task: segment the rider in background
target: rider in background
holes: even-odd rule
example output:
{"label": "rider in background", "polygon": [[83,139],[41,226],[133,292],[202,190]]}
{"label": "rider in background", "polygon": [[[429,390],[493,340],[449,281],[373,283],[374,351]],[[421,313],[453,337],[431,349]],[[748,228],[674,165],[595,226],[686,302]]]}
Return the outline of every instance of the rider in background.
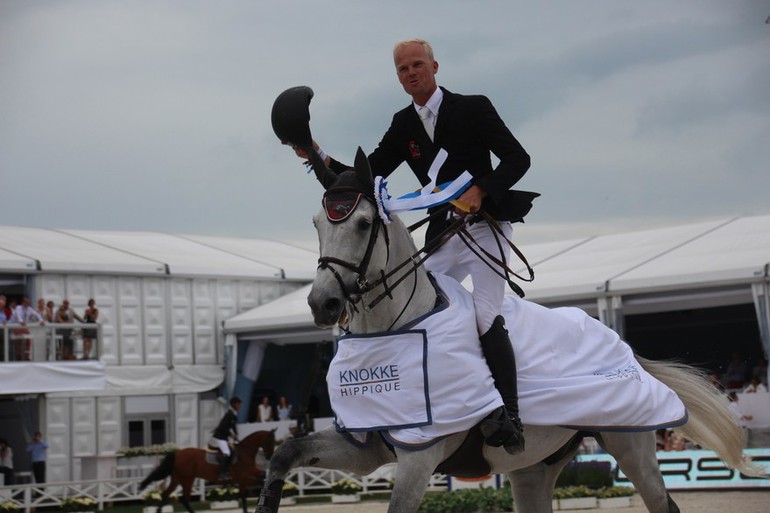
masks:
{"label": "rider in background", "polygon": [[224,415],[217,426],[213,431],[209,444],[219,449],[222,457],[220,468],[220,480],[229,480],[228,472],[232,459],[232,453],[229,444],[229,438],[232,437],[237,443],[238,437],[236,424],[238,411],[242,405],[242,401],[239,397],[235,396],[230,399],[230,407]]}
{"label": "rider in background", "polygon": [[[530,157],[506,126],[487,97],[455,94],[436,85],[438,65],[429,42],[415,39],[396,43],[393,53],[398,80],[413,100],[408,106],[394,115],[390,126],[378,146],[368,158],[374,175],[386,177],[405,161],[423,186],[429,183],[428,170],[439,150],[446,149],[448,156],[439,173],[437,183],[452,181],[466,170],[473,176],[472,186],[459,197],[459,201],[468,205],[471,215],[484,211],[491,215],[507,239],[512,235],[511,221],[520,221],[523,214],[510,189],[526,172],[530,165]],[[483,353],[505,405],[480,424],[487,443],[493,446],[504,446],[507,452],[515,454],[524,450],[523,430],[519,416],[515,358],[501,312],[506,283],[457,237],[452,237],[425,262],[426,269],[448,275],[460,281],[470,275],[473,282],[473,297]],[[488,222],[478,217],[467,227],[470,234],[485,250],[507,262],[511,250],[504,241],[499,241]],[[437,244],[448,220],[437,217],[430,222],[426,236],[427,248]],[[330,158],[313,140],[313,146],[332,172],[341,173],[350,167]],[[306,152],[294,146],[295,154],[307,159]],[[493,169],[490,153],[500,160]]]}

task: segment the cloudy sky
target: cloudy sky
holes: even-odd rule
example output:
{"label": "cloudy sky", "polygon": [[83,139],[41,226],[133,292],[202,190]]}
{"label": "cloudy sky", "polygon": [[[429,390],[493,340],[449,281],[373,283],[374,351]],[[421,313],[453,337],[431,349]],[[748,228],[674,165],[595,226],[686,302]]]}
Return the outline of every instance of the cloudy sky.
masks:
{"label": "cloudy sky", "polygon": [[[520,243],[534,242],[747,215],[770,215],[770,5],[767,1],[717,0],[682,1],[554,0],[548,2],[439,0],[370,2],[359,0],[190,1],[130,0],[0,0],[0,224],[57,228],[147,231],[302,240],[315,238],[310,219],[319,206],[320,187],[288,149],[279,144],[269,124],[274,97],[289,86],[310,85],[316,93],[310,108],[312,132],[329,154],[349,163],[357,146],[373,150],[394,113],[410,101],[396,80],[391,52],[394,41],[419,36],[432,41],[440,67],[437,81],[455,93],[485,93],[532,157],[532,168],[517,187],[543,193],[520,232]],[[418,186],[407,167],[391,180],[390,192],[398,196]]]}

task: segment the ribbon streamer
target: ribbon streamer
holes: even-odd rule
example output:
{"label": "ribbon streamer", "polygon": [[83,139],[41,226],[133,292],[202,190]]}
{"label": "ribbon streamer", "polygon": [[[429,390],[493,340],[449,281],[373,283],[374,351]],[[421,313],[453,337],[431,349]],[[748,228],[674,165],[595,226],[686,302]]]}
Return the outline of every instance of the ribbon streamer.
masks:
{"label": "ribbon streamer", "polygon": [[428,174],[431,181],[420,190],[415,192],[409,193],[395,199],[387,192],[387,181],[381,176],[375,177],[374,194],[380,216],[387,225],[392,221],[390,216],[402,212],[430,208],[456,199],[470,186],[473,176],[466,170],[456,179],[436,186],[435,182],[440,168],[447,158],[447,152],[442,149],[437,155],[430,167]]}

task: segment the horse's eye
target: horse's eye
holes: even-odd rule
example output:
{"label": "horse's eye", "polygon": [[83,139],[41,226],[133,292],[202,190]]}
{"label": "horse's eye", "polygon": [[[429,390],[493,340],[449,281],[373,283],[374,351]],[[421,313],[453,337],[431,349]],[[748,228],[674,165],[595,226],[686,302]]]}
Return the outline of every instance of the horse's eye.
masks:
{"label": "horse's eye", "polygon": [[368,231],[372,224],[369,219],[362,219],[358,221],[358,226],[359,230],[364,231]]}

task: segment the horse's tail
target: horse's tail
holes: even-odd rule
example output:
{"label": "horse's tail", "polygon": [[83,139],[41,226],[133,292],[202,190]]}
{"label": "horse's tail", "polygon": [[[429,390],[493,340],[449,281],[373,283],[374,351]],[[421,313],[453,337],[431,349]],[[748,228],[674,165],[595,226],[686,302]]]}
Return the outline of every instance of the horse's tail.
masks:
{"label": "horse's tail", "polygon": [[139,490],[141,490],[151,483],[157,481],[164,479],[172,474],[175,461],[175,452],[171,452],[166,455],[162,461],[139,485]]}
{"label": "horse's tail", "polygon": [[650,374],[673,390],[683,402],[688,412],[688,423],[675,429],[688,439],[705,448],[711,449],[730,467],[750,476],[765,476],[767,471],[752,463],[750,457],[743,453],[744,441],[744,432],[731,411],[727,396],[710,383],[703,371],[684,364],[673,362],[658,362],[645,359],[637,356],[637,359]]}

